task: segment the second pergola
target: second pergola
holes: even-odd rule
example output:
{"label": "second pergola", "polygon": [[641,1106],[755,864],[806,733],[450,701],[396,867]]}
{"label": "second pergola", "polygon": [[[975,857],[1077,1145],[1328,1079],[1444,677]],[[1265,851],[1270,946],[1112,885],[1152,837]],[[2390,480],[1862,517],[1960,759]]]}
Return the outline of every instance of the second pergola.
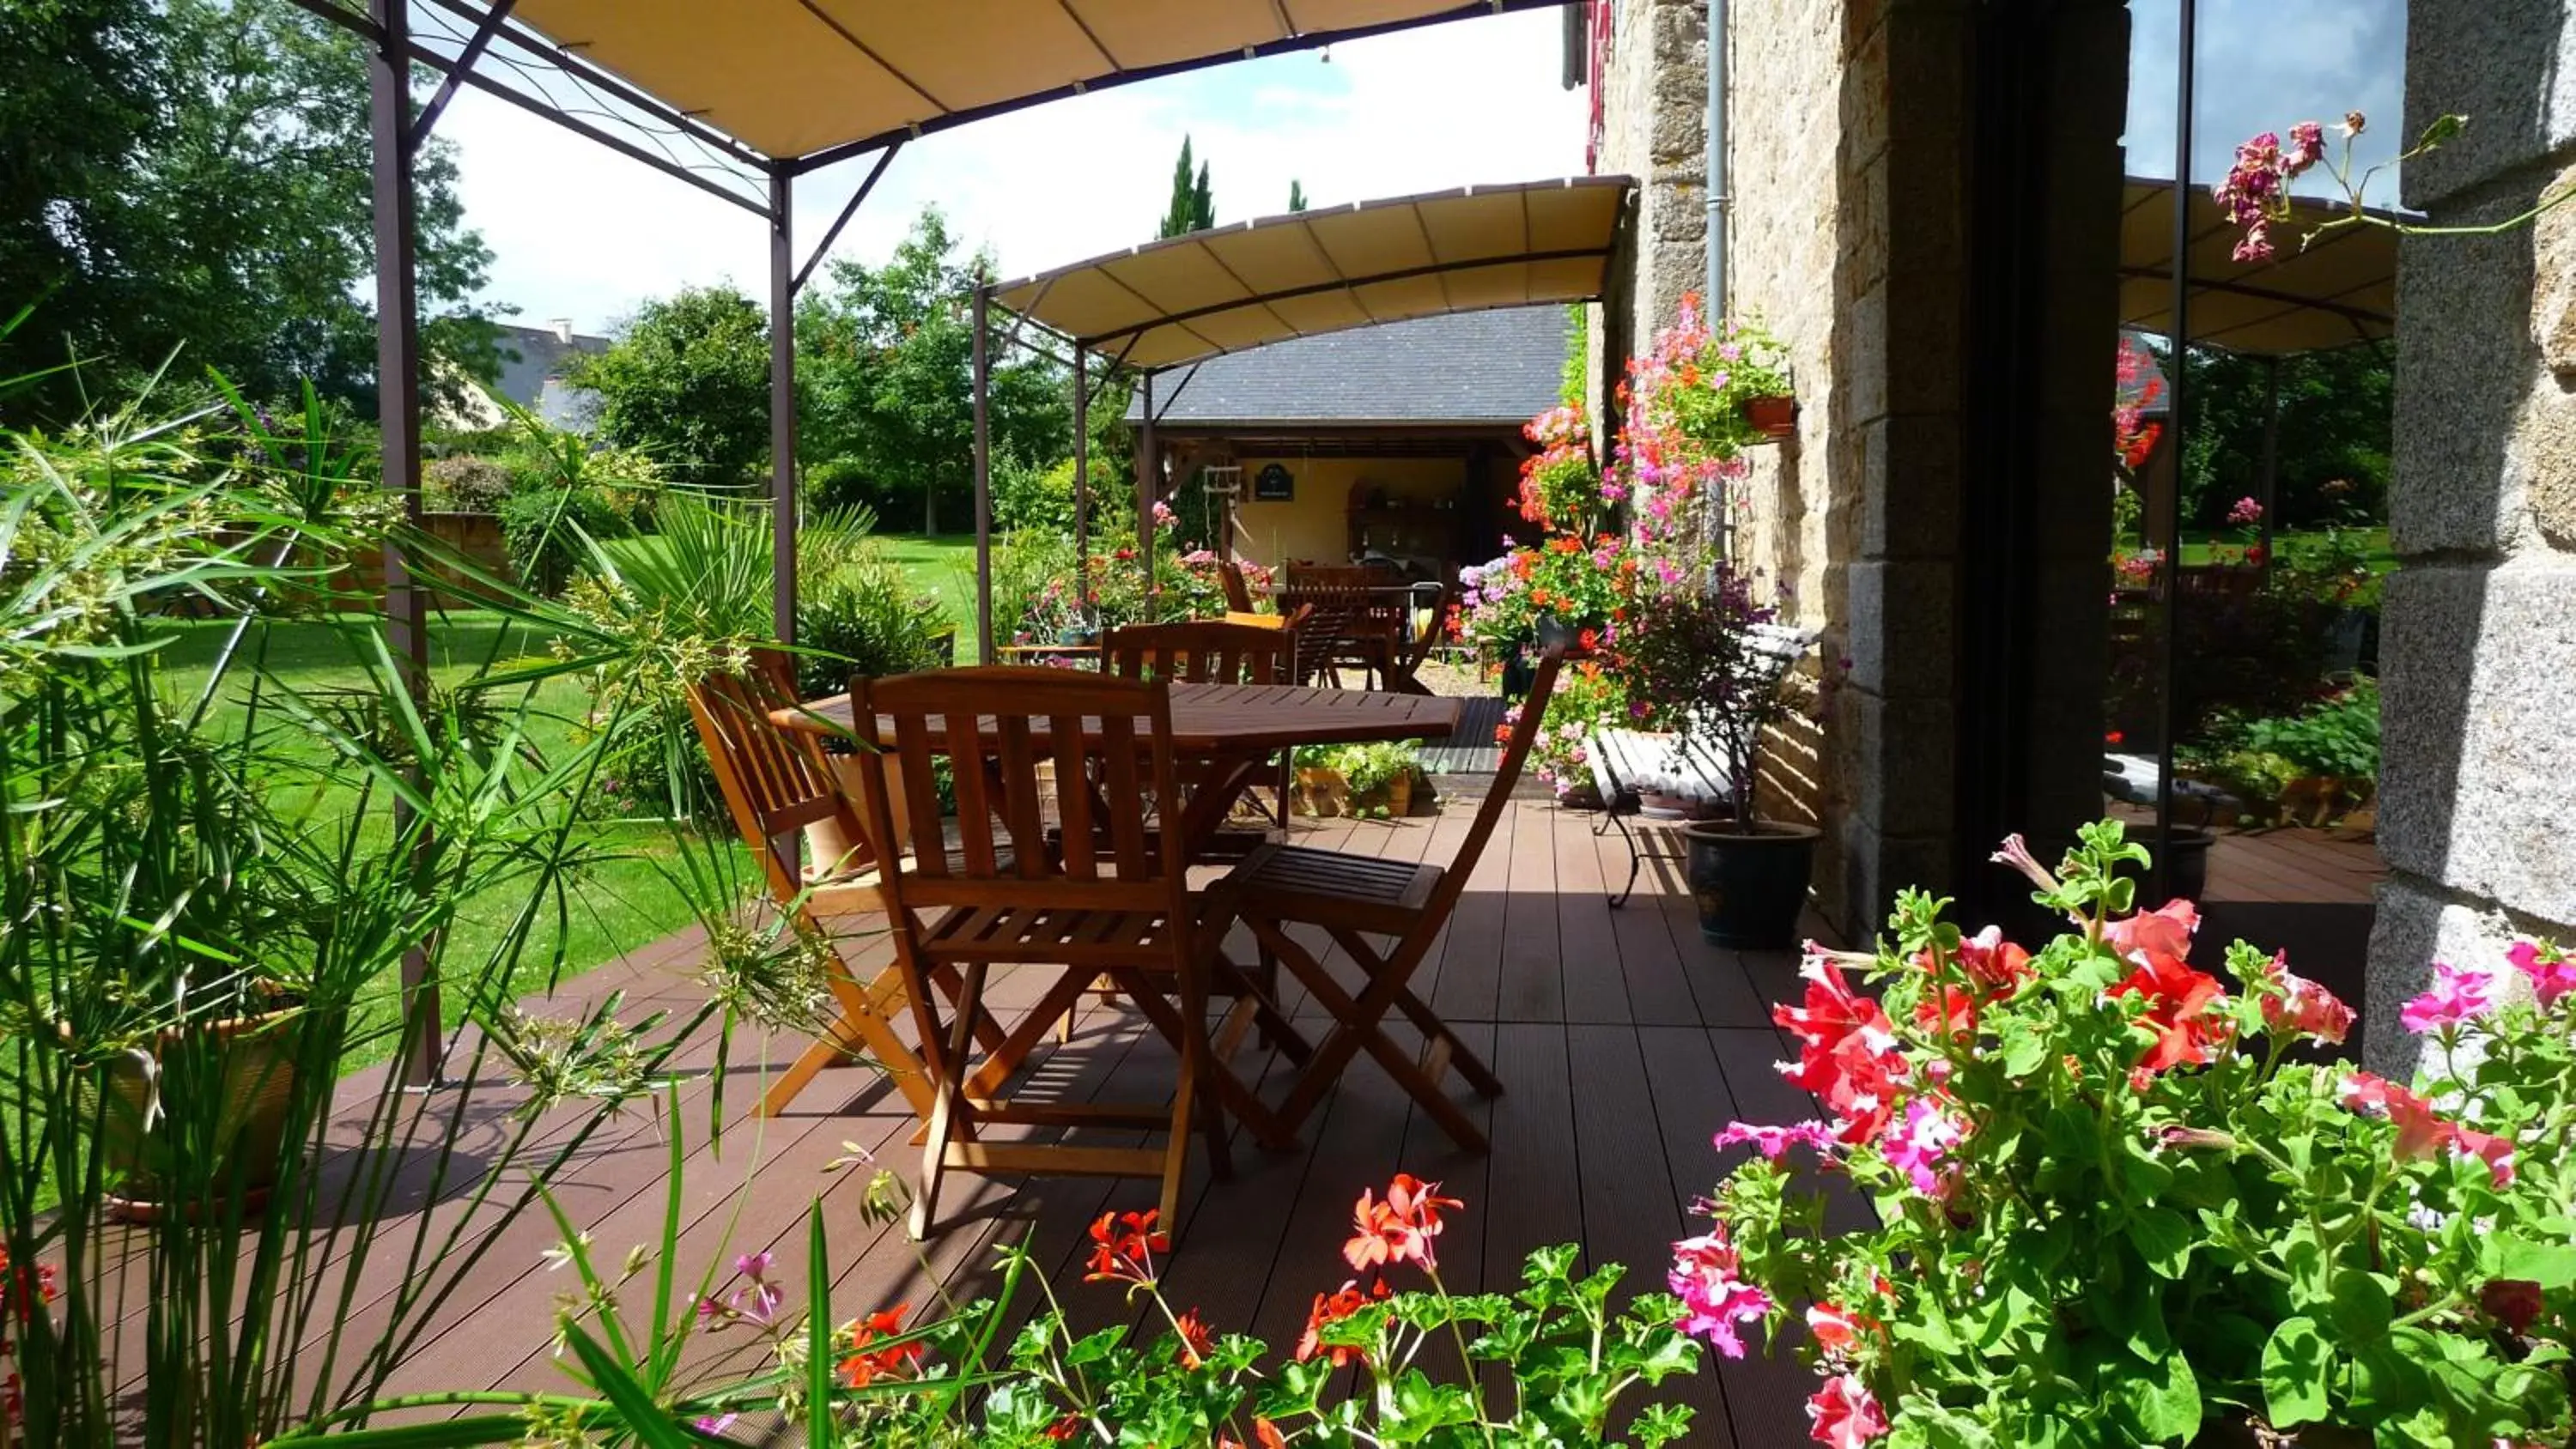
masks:
{"label": "second pergola", "polygon": [[[1597,300],[1605,293],[1634,183],[1622,175],[1589,177],[1469,188],[1275,216],[1195,233],[1087,260],[1011,283],[978,287],[973,300],[974,444],[978,622],[984,661],[994,658],[990,413],[995,308],[1013,315],[1000,349],[1026,348],[1068,365],[1073,374],[1076,556],[1089,557],[1088,410],[1109,374],[1123,368],[1142,375],[1135,495],[1141,565],[1151,578],[1154,504],[1165,491],[1155,425],[1207,359],[1288,339],[1447,313]],[[1157,403],[1157,380],[1176,373],[1176,378]]]}

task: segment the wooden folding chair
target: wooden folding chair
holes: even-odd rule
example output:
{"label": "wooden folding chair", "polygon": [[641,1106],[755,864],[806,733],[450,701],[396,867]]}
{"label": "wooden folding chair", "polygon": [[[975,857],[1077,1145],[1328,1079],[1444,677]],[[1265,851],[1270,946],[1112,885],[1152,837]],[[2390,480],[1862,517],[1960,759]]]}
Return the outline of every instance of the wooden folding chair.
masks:
{"label": "wooden folding chair", "polygon": [[[1219,1175],[1229,1166],[1215,1101],[1201,1091],[1210,1056],[1207,1017],[1212,952],[1202,948],[1178,811],[1150,821],[1145,798],[1177,799],[1167,685],[1042,668],[995,666],[853,682],[853,718],[874,720],[885,751],[855,757],[868,830],[890,836],[903,807],[917,836],[940,827],[931,774],[935,757],[948,756],[956,788],[959,859],[924,852],[888,863],[883,887],[908,950],[900,955],[935,1091],[910,1226],[916,1238],[928,1232],[947,1171],[1160,1177],[1163,1222],[1174,1221],[1192,1125],[1205,1133]],[[1108,974],[1179,1051],[1179,1073],[1168,1105],[1025,1103],[979,1095],[968,1082],[970,1031],[991,966],[1008,963],[1065,966],[1064,974],[1013,1035],[1043,1031],[1097,975]],[[993,1140],[984,1131],[995,1124],[1124,1126],[1162,1132],[1162,1147],[1120,1148]],[[1265,1109],[1226,1073],[1214,1078],[1266,1141],[1280,1138]],[[952,967],[963,977],[954,1017],[943,1021],[925,975]],[[1051,795],[1064,828],[1051,842],[1040,811],[1042,794]]]}
{"label": "wooden folding chair", "polygon": [[[816,737],[781,728],[770,711],[795,703],[791,677],[778,654],[758,656],[753,677],[712,676],[688,691],[691,711],[724,800],[743,839],[760,862],[774,901],[827,943],[833,938],[826,919],[838,915],[887,912],[876,853],[852,803],[840,788]],[[840,1014],[764,1094],[759,1115],[778,1115],[823,1069],[875,1059],[920,1118],[928,1120],[934,1096],[920,1057],[895,1034],[891,1021],[906,976],[891,964],[863,983],[835,947],[829,981]],[[996,1023],[986,1016],[975,1023],[980,1039],[997,1048],[1006,1039]],[[939,973],[941,983],[953,996],[959,980],[953,970]],[[898,854],[907,838],[895,836]]]}
{"label": "wooden folding chair", "polygon": [[1254,607],[1247,581],[1239,564],[1229,559],[1219,565],[1219,580],[1228,612],[1251,613]]}
{"label": "wooden folding chair", "polygon": [[[1457,855],[1446,867],[1278,844],[1258,848],[1211,890],[1207,929],[1217,933],[1239,918],[1330,1013],[1336,1025],[1304,1064],[1277,1112],[1280,1125],[1292,1131],[1317,1107],[1354,1055],[1365,1049],[1463,1148],[1484,1151],[1485,1136],[1443,1090],[1443,1079],[1453,1065],[1480,1095],[1497,1095],[1503,1088],[1490,1070],[1410,988],[1409,984],[1450,915],[1498,821],[1539,731],[1563,655],[1552,649],[1543,658],[1492,785]],[[1359,966],[1366,980],[1353,997],[1286,928],[1299,923],[1320,927]],[[1382,1028],[1389,1010],[1401,1011],[1425,1039],[1421,1057],[1410,1056]],[[1392,948],[1381,952],[1368,938],[1392,938]]]}

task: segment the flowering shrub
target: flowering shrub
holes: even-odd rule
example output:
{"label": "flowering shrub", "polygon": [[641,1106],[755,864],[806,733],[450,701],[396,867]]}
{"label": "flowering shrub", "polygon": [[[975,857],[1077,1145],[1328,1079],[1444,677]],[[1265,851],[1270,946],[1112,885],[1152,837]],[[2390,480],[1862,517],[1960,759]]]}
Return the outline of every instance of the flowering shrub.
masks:
{"label": "flowering shrub", "polygon": [[1726,486],[1748,472],[1740,452],[1759,436],[1742,415],[1742,404],[1750,397],[1786,393],[1785,354],[1774,340],[1757,328],[1730,321],[1714,331],[1701,316],[1699,295],[1685,292],[1674,326],[1659,331],[1646,353],[1631,359],[1618,390],[1624,421],[1613,455],[1618,483],[1604,488],[1605,495],[1633,502],[1638,532],[1649,540],[1667,535],[1692,518],[1694,507],[1705,502],[1725,503],[1732,495]]}
{"label": "flowering shrub", "polygon": [[2370,181],[2381,172],[2391,171],[2457,137],[2467,126],[2467,117],[2449,113],[2433,119],[2412,147],[2388,161],[2354,174],[2353,141],[2367,128],[2364,113],[2354,110],[2333,130],[2341,142],[2337,155],[2329,161],[2324,123],[2311,120],[2292,125],[2286,146],[2276,132],[2261,132],[2238,146],[2232,167],[2211,192],[2231,223],[2243,229],[2232,256],[2241,263],[2268,261],[2276,254],[2270,227],[2292,219],[2289,184],[2321,164],[2344,197],[2331,219],[2309,229],[2301,238],[2302,251],[2323,235],[2353,225],[2373,225],[2412,235],[2490,235],[2517,228],[2576,196],[2576,185],[2557,186],[2524,212],[2501,221],[2465,226],[2428,226],[2367,208],[2366,194]]}
{"label": "flowering shrub", "polygon": [[1489,658],[1505,658],[1535,640],[1538,616],[1546,613],[1592,635],[1588,642],[1578,637],[1577,648],[1587,650],[1603,646],[1624,586],[1641,568],[1638,554],[1616,534],[1600,533],[1589,540],[1557,532],[1537,546],[1523,546],[1485,565],[1461,570],[1462,596],[1451,628],[1460,638],[1470,641]]}
{"label": "flowering shrub", "polygon": [[[1633,723],[1632,708],[1622,681],[1596,660],[1584,659],[1563,670],[1548,701],[1542,731],[1534,743],[1530,763],[1537,778],[1550,787],[1561,801],[1593,784],[1588,762],[1592,731],[1599,727]],[[1496,744],[1506,746],[1524,706],[1516,704],[1507,709],[1495,732]]]}
{"label": "flowering shrub", "polygon": [[1784,690],[1782,661],[1756,647],[1755,628],[1775,622],[1778,608],[1761,597],[1755,577],[1716,560],[1677,567],[1666,562],[1667,574],[1638,576],[1620,615],[1614,649],[1615,665],[1628,687],[1636,718],[1648,728],[1708,741],[1728,765],[1736,821],[1751,821],[1756,762],[1764,729],[1789,719],[1797,706]]}
{"label": "flowering shrub", "polygon": [[[820,1204],[808,1217],[806,1306],[795,1308],[766,1251],[739,1257],[723,1284],[708,1274],[676,1312],[631,1317],[622,1300],[639,1287],[667,1303],[678,1228],[666,1227],[658,1254],[640,1248],[605,1271],[559,1209],[565,1240],[548,1258],[580,1275],[557,1314],[566,1363],[588,1393],[476,1393],[487,1416],[460,1422],[453,1443],[529,1442],[718,1442],[746,1416],[780,1414],[813,1446],[866,1445],[874,1449],[1034,1449],[1061,1442],[1188,1449],[1284,1449],[1291,1445],[1628,1445],[1651,1449],[1687,1435],[1693,1411],[1667,1403],[1622,1412],[1621,1400],[1699,1366],[1698,1347],[1674,1327],[1681,1305],[1663,1294],[1644,1295],[1622,1312],[1610,1306],[1623,1269],[1606,1264],[1578,1277],[1571,1243],[1531,1253],[1518,1291],[1455,1297],[1441,1282],[1438,1248],[1448,1218],[1465,1204],[1402,1172],[1356,1199],[1339,1288],[1315,1294],[1300,1338],[1284,1358],[1165,1299],[1158,1266],[1172,1244],[1152,1211],[1105,1213],[1089,1226],[1088,1280],[1150,1305],[1145,1326],[1074,1335],[1050,1293],[1042,1311],[1004,1340],[1021,1283],[1047,1278],[1024,1244],[1003,1245],[1001,1294],[907,1329],[908,1304],[842,1320],[828,1304],[833,1277]],[[747,1334],[765,1345],[772,1366],[731,1383],[680,1386],[683,1351],[695,1334]],[[881,1224],[902,1213],[901,1186],[879,1171],[862,1199],[862,1215]],[[668,1185],[676,1225],[681,1174],[677,1154]],[[320,1436],[321,1424],[280,1443]]]}
{"label": "flowering shrub", "polygon": [[[2355,1014],[2323,988],[2240,941],[2225,954],[2232,985],[2187,963],[2197,918],[2189,901],[2135,914],[2126,867],[2148,859],[2108,822],[2091,827],[2052,874],[2013,837],[1996,858],[2021,870],[2073,928],[2036,952],[1944,921],[1945,901],[1907,891],[1890,919],[1895,939],[1867,957],[1809,949],[1803,1001],[1774,1010],[1800,1055],[1782,1070],[1825,1103],[1825,1118],[1788,1127],[1731,1126],[1717,1142],[1756,1148],[1715,1194],[1711,1232],[1677,1245],[1673,1275],[1694,1335],[1739,1355],[1743,1328],[1802,1313],[1823,1386],[1808,1405],[1815,1439],[1833,1445],[2188,1444],[2208,1420],[2249,1413],[2277,1431],[2321,1424],[2372,1432],[2378,1443],[2512,1449],[2568,1442],[2571,1323],[2576,1325],[2576,1173],[2566,1153],[2576,1114],[2576,963],[2554,947],[2522,943],[2496,972],[2442,967],[2404,1024],[2434,1037],[2445,1069],[2413,1088],[2314,1059],[2307,1046],[2343,1043]],[[1829,1234],[1820,1196],[1792,1179],[1791,1158],[1809,1158],[1873,1200],[1879,1227]]]}
{"label": "flowering shrub", "polygon": [[1579,404],[1569,403],[1543,412],[1524,425],[1524,435],[1541,449],[1522,463],[1518,505],[1522,518],[1551,530],[1586,538],[1597,531],[1614,497],[1605,494],[1602,474],[1592,455],[1589,426]]}

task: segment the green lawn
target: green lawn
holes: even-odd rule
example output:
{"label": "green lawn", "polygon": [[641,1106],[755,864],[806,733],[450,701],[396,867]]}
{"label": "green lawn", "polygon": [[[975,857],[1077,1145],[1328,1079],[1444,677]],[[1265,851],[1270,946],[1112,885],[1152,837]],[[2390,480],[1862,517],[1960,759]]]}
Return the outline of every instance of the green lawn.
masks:
{"label": "green lawn", "polygon": [[[2243,530],[2185,529],[2183,536],[2182,561],[2185,567],[2210,564],[2216,551],[2223,549],[2231,558],[2243,548]],[[2369,566],[2374,574],[2386,575],[2398,565],[2390,544],[2387,527],[2345,531],[2359,540],[2367,552]],[[2274,535],[2275,548],[2291,553],[2323,546],[2323,531],[2284,530]]]}
{"label": "green lawn", "polygon": [[974,536],[970,533],[942,535],[904,534],[874,535],[917,587],[937,595],[958,627],[958,662],[971,664],[977,657]]}
{"label": "green lawn", "polygon": [[[541,989],[557,937],[561,937],[567,977],[644,947],[690,922],[693,913],[663,873],[676,854],[669,825],[605,820],[583,825],[594,860],[566,881],[561,920],[549,905],[534,933],[516,984],[521,991]],[[209,709],[208,726],[222,733],[245,717],[254,670],[262,670],[311,699],[362,680],[342,633],[329,621],[276,622],[250,634],[218,700]],[[432,675],[445,682],[469,676],[488,660],[498,669],[543,653],[545,644],[493,615],[465,613],[432,620]],[[589,700],[579,680],[564,676],[536,686],[529,742],[540,753],[561,749],[580,726]],[[479,962],[500,941],[526,898],[514,890],[506,898],[467,902],[448,948],[458,962]],[[228,620],[183,624],[169,660],[174,695],[191,702],[201,689],[230,627]],[[357,797],[345,788],[315,788],[307,798],[274,803],[326,817],[353,807]],[[378,1049],[350,1061],[352,1068],[390,1051],[391,1040],[379,1040]],[[727,833],[724,848],[738,862],[746,859]]]}

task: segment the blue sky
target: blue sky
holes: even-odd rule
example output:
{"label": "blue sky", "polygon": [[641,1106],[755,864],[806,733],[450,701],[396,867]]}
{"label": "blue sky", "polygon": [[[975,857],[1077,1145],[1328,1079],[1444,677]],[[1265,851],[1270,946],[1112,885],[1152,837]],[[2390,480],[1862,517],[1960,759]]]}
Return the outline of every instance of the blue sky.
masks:
{"label": "blue sky", "polygon": [[[1587,98],[1560,88],[1560,17],[1540,10],[1438,26],[1307,54],[1275,57],[1102,92],[977,123],[908,145],[835,247],[835,255],[882,258],[924,204],[939,204],[969,244],[991,246],[1008,278],[1150,239],[1165,204],[1172,161],[1185,133],[1209,162],[1221,222],[1282,211],[1292,176],[1319,206],[1481,182],[1525,181],[1582,172]],[[488,293],[530,323],[565,316],[583,331],[605,331],[643,299],[694,282],[732,281],[756,294],[766,285],[766,240],[758,219],[469,89],[455,101],[440,129],[460,143],[465,211],[497,253]],[[2336,120],[2355,106],[2371,115],[2364,164],[2397,150],[2404,42],[2403,0],[2201,0],[2194,181],[2205,185],[2223,174],[2237,140],[2302,119]],[[2172,172],[2175,0],[2135,0],[2128,140],[2132,173],[2164,177]],[[800,248],[819,235],[859,177],[863,161],[810,177],[798,196]]]}
{"label": "blue sky", "polygon": [[[2405,27],[2403,0],[2198,0],[2192,180],[2206,186],[2225,175],[2237,143],[2260,131],[2286,132],[2291,123],[2311,119],[2337,124],[2347,110],[2361,109],[2371,122],[2354,153],[2362,167],[2390,159],[2400,147]],[[2131,174],[2168,178],[2174,170],[2178,0],[2132,0],[2132,62],[2127,139]],[[2394,203],[2395,188],[2386,177],[2372,187],[2375,202]]]}

